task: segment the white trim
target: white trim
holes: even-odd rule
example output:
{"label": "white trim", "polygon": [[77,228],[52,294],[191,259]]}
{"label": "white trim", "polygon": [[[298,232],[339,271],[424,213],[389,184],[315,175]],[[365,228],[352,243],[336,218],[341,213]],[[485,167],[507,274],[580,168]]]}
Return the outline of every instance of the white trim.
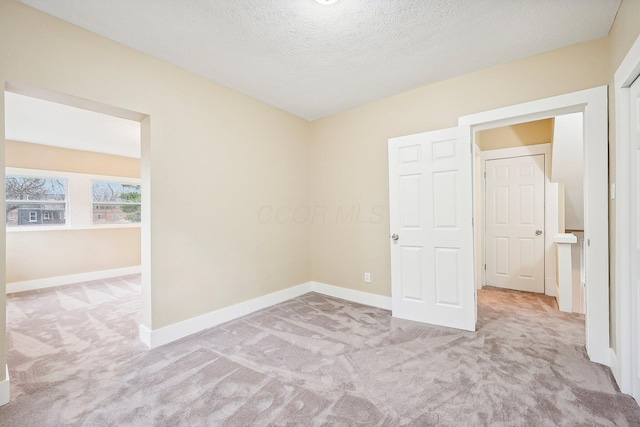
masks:
{"label": "white trim", "polygon": [[[584,145],[585,183],[585,239],[591,242],[587,252],[589,266],[586,290],[586,349],[591,360],[606,365],[610,364],[609,347],[609,281],[608,178],[608,129],[607,86],[602,86],[594,88],[460,117],[458,121],[459,126],[471,126],[475,131],[548,118],[567,113],[584,112],[585,141]],[[587,231],[589,224],[594,224]]]}
{"label": "white trim", "polygon": [[[484,248],[485,232],[485,193],[484,170],[482,156],[482,151],[478,145],[474,142],[473,147],[474,154],[473,159],[473,175],[474,179],[473,192],[473,203],[474,215],[473,219],[474,237],[474,259],[475,263],[474,268],[476,276],[476,292],[484,286],[486,282],[486,273],[484,268],[486,257]],[[477,309],[476,311],[476,323],[477,321]]]}
{"label": "white trim", "polygon": [[[142,324],[140,324],[139,327],[139,338],[142,343],[147,347],[149,348],[153,348],[151,343],[152,337],[152,332],[149,328]],[[156,345],[156,347],[158,346],[160,345]]]}
{"label": "white trim", "polygon": [[553,239],[557,247],[557,286],[556,299],[558,303],[558,307],[560,311],[571,313],[573,310],[573,274],[571,258],[572,254],[572,244],[577,243],[577,236],[569,233],[556,234]]}
{"label": "white trim", "polygon": [[617,348],[612,350],[612,354],[616,356],[619,368],[612,371],[622,393],[632,394],[632,380],[633,373],[631,348],[632,344],[632,333],[633,295],[631,283],[632,249],[630,232],[631,228],[631,165],[630,158],[631,154],[630,137],[630,102],[629,87],[640,74],[640,35],[627,54],[614,75],[615,106],[616,164],[615,184],[616,192],[615,206],[616,218],[615,284],[614,282],[616,301],[615,306],[616,338]]}
{"label": "white trim", "polygon": [[13,293],[47,288],[84,282],[94,280],[98,280],[134,274],[139,274],[141,270],[140,266],[133,266],[120,268],[68,275],[48,278],[38,279],[9,283],[6,284],[6,293]]}
{"label": "white trim", "polygon": [[556,235],[555,235],[553,239],[555,243],[562,244],[573,244],[577,243],[577,236],[571,233],[561,233]]}
{"label": "white trim", "polygon": [[389,310],[392,308],[392,301],[391,297],[384,296],[356,290],[326,284],[318,282],[310,282],[312,291],[325,295],[334,297],[361,304]]}
{"label": "white trim", "polygon": [[7,404],[10,400],[10,380],[8,367],[9,366],[5,365],[5,380],[0,381],[0,406]]}
{"label": "white trim", "polygon": [[201,331],[280,303],[307,293],[312,290],[311,282],[307,282],[302,284],[217,310],[186,320],[157,329],[151,331],[146,325],[140,325],[140,339],[148,348],[155,348],[180,339]]}
{"label": "white trim", "polygon": [[472,126],[474,131],[484,130],[544,119],[552,118],[559,115],[584,111],[586,106],[594,101],[598,101],[598,97],[607,94],[607,86],[602,86],[594,88],[515,105],[459,117],[458,126]]}
{"label": "white trim", "polygon": [[155,348],[229,321],[233,320],[311,292],[315,292],[353,302],[389,310],[391,309],[391,298],[379,295],[340,287],[317,282],[307,282],[302,284],[217,310],[183,321],[154,330],[150,330],[147,326],[140,324],[139,329],[140,341],[150,348]]}
{"label": "white trim", "polygon": [[70,227],[68,224],[64,225],[36,226],[26,226],[22,227],[16,226],[6,226],[6,233],[40,232],[59,231],[97,230],[108,229],[141,228],[141,223],[124,223],[122,224],[105,224],[92,226]]}

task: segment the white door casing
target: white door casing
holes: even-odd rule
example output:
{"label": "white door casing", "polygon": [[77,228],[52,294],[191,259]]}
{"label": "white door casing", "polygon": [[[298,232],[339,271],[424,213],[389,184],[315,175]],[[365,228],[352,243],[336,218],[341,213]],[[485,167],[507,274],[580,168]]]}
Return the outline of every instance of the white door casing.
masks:
{"label": "white door casing", "polygon": [[471,135],[469,126],[457,127],[390,139],[389,144],[390,225],[391,232],[392,313],[395,317],[461,329],[475,331],[476,316],[472,217],[473,209]]}
{"label": "white door casing", "polygon": [[[612,190],[611,198],[615,200],[616,223],[615,256],[615,283],[611,285],[615,290],[615,309],[613,313],[615,321],[614,335],[615,339],[610,353],[612,371],[622,392],[633,395],[640,403],[640,394],[633,392],[632,382],[636,363],[632,360],[632,335],[637,334],[638,306],[634,302],[637,298],[637,284],[632,281],[632,267],[638,260],[633,255],[633,245],[632,224],[633,220],[632,203],[638,192],[637,183],[633,178],[632,161],[633,148],[630,134],[634,120],[631,113],[631,86],[640,75],[640,37],[639,35],[614,74],[615,112],[615,139],[616,159],[615,186]],[[634,162],[637,174],[637,158]]]}
{"label": "white door casing", "polygon": [[630,87],[630,138],[631,188],[634,194],[631,198],[631,259],[636,261],[631,263],[631,286],[633,290],[631,296],[633,308],[632,313],[631,329],[632,343],[631,349],[632,369],[632,394],[636,399],[640,400],[640,283],[640,238],[640,79],[637,79]]}
{"label": "white door casing", "polygon": [[[458,124],[462,126],[470,126],[476,131],[553,117],[557,115],[578,112],[584,112],[584,168],[585,238],[587,242],[585,260],[587,264],[585,321],[586,325],[586,349],[590,360],[609,366],[612,360],[609,348],[609,234],[608,189],[608,98],[606,85],[594,88],[468,115],[459,118]],[[640,67],[640,63],[625,64],[624,75],[616,73],[616,81],[623,86],[629,84],[627,75],[634,72],[637,77]],[[623,214],[618,207],[617,213]],[[640,52],[639,40],[637,50]],[[623,356],[629,353],[622,351]],[[618,324],[625,324],[622,320]],[[625,306],[623,313],[627,312]]]}
{"label": "white door casing", "polygon": [[486,285],[544,294],[544,253],[545,249],[544,236],[544,205],[545,193],[544,155],[536,155],[489,160],[485,161],[486,183],[485,221],[486,263]]}

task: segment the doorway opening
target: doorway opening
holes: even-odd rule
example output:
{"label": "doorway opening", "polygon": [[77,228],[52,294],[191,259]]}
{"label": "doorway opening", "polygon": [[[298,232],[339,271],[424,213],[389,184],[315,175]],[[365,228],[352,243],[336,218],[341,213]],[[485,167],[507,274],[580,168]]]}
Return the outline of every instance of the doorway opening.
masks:
{"label": "doorway opening", "polygon": [[585,273],[585,344],[590,360],[609,366],[609,241],[608,226],[608,128],[607,87],[596,88],[461,117],[456,127],[389,139],[390,246],[392,273],[392,312],[395,317],[475,331],[477,318],[477,299],[475,245],[477,228],[474,207],[473,151],[475,135],[479,131],[556,117],[572,113],[581,113],[583,118],[584,218],[585,246],[584,261],[589,267]]}
{"label": "doorway opening", "polygon": [[[475,230],[477,287],[490,286],[543,294],[555,297],[562,311],[584,314],[584,283],[582,242],[584,233],[583,156],[583,113],[573,113],[546,119],[478,131],[475,136],[475,209],[477,226]],[[569,265],[562,265],[562,281],[557,280],[557,254],[558,249],[557,236],[567,233],[577,242],[567,247],[571,257],[559,257]],[[560,284],[571,289],[559,291]],[[567,274],[573,276],[565,281]]]}
{"label": "doorway opening", "polygon": [[[6,230],[3,238],[8,248],[4,259],[7,265],[6,292],[10,293],[101,280],[100,289],[84,286],[74,294],[68,287],[65,295],[59,294],[59,289],[51,290],[52,295],[59,295],[58,307],[71,312],[77,308],[129,296],[128,287],[135,288],[136,307],[142,306],[142,321],[148,324],[150,319],[149,210],[149,193],[150,171],[148,165],[150,118],[146,115],[80,98],[12,82],[5,82],[3,94],[5,133],[3,149],[6,154],[4,173],[6,193]],[[57,331],[62,339],[76,350],[92,343],[64,331]],[[8,401],[8,375],[0,394],[3,401]],[[102,324],[89,314],[88,326],[94,325],[98,331]],[[7,313],[7,298],[3,295],[2,312]],[[21,344],[29,344],[29,337],[23,334]],[[119,276],[129,276],[123,280],[113,279]]]}
{"label": "doorway opening", "polygon": [[584,212],[585,264],[589,266],[585,274],[585,301],[586,349],[591,360],[609,366],[609,245],[608,222],[608,127],[607,88],[605,86],[475,114],[458,118],[459,126],[470,126],[473,140],[478,131],[546,119],[572,113],[583,113],[584,156]]}

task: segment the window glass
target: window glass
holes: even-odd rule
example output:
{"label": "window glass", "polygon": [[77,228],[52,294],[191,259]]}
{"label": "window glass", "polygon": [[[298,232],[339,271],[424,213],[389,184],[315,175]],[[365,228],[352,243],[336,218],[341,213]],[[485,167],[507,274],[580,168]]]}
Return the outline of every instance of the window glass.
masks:
{"label": "window glass", "polygon": [[108,224],[139,223],[141,220],[141,186],[138,184],[133,184],[99,181],[92,181],[93,219],[93,224]]}
{"label": "window glass", "polygon": [[7,176],[5,180],[6,200],[6,225],[13,226],[54,225],[64,225],[66,215],[67,183],[66,179],[57,178]]}

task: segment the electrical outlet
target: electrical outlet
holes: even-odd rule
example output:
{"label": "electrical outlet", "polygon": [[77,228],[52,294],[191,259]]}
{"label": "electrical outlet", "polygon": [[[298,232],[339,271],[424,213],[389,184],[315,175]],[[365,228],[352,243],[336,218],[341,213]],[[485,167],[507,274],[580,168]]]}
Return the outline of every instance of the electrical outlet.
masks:
{"label": "electrical outlet", "polygon": [[365,272],[364,275],[364,280],[366,283],[370,283],[371,281],[371,276],[369,272]]}

